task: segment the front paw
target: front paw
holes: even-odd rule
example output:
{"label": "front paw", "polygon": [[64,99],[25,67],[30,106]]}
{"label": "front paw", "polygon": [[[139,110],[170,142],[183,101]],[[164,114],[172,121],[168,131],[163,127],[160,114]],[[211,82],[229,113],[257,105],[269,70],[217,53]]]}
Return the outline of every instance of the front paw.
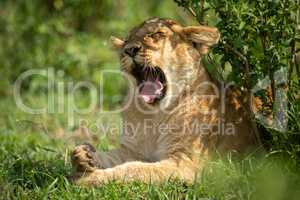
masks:
{"label": "front paw", "polygon": [[91,145],[87,143],[84,144],[76,146],[72,154],[72,161],[73,165],[76,169],[76,172],[91,172],[99,168],[100,168],[100,161],[96,152],[95,148]]}

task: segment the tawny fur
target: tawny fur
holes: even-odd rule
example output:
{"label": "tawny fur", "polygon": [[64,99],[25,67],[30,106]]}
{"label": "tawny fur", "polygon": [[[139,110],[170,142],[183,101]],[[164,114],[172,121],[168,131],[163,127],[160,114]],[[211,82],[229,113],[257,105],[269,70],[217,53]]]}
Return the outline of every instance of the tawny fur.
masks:
{"label": "tawny fur", "polygon": [[[206,54],[209,48],[218,42],[220,36],[216,28],[201,26],[183,27],[171,20],[158,18],[148,20],[131,31],[126,42],[113,37],[113,42],[120,56],[121,70],[128,74],[132,81],[136,83],[134,77],[130,75],[130,71],[135,67],[135,63],[159,66],[164,72],[168,82],[166,96],[155,105],[148,105],[141,100],[136,93],[129,93],[123,105],[129,105],[122,113],[124,127],[121,134],[120,148],[107,152],[98,152],[91,146],[87,144],[77,146],[73,153],[73,161],[76,169],[75,180],[76,184],[96,186],[112,180],[127,181],[136,180],[146,182],[160,183],[172,178],[178,178],[187,182],[192,182],[201,170],[212,153],[216,151],[223,153],[230,151],[242,152],[257,142],[249,122],[234,92],[230,91],[221,92],[218,84],[212,81],[205,69],[201,64],[201,57]],[[133,59],[124,53],[124,48],[135,43],[141,44],[141,49]],[[226,129],[227,124],[234,124],[233,129],[228,133]],[[202,130],[194,127],[202,123]],[[218,122],[222,125],[221,129],[215,126]],[[124,126],[127,124],[135,125],[132,127]],[[163,125],[166,129],[160,130]],[[169,83],[176,83],[176,86]]]}

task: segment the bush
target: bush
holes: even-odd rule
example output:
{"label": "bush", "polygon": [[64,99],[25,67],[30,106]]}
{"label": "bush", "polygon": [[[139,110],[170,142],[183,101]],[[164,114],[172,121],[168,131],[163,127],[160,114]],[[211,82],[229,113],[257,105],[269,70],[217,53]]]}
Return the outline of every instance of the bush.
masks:
{"label": "bush", "polygon": [[[222,81],[229,82],[233,81],[245,94],[250,105],[251,93],[253,92],[257,95],[261,95],[265,99],[271,99],[272,105],[273,124],[270,128],[260,121],[268,131],[266,135],[269,139],[262,142],[271,144],[271,151],[276,153],[275,149],[288,154],[294,157],[299,155],[300,131],[299,121],[300,101],[299,95],[300,69],[299,64],[296,59],[296,54],[300,49],[297,49],[300,36],[299,29],[299,1],[281,0],[283,1],[275,0],[271,1],[259,0],[255,1],[243,0],[173,0],[180,6],[184,8],[191,13],[200,24],[208,24],[217,27],[221,34],[221,41],[212,53],[213,60],[208,63],[210,68],[219,74],[218,79]],[[263,83],[267,83],[270,89],[269,93],[271,97],[268,98],[268,87],[266,88]],[[288,103],[287,107],[279,103],[286,100]],[[288,124],[284,120],[284,115],[289,117]]]}

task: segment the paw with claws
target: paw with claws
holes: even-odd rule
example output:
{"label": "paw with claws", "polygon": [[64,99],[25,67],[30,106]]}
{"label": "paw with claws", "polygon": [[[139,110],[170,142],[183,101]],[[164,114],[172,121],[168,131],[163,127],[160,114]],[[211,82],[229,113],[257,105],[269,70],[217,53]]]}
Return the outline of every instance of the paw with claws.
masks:
{"label": "paw with claws", "polygon": [[100,161],[95,149],[93,146],[87,143],[84,144],[76,146],[72,154],[72,161],[73,165],[76,169],[76,172],[91,172],[97,169],[101,168],[100,163]]}

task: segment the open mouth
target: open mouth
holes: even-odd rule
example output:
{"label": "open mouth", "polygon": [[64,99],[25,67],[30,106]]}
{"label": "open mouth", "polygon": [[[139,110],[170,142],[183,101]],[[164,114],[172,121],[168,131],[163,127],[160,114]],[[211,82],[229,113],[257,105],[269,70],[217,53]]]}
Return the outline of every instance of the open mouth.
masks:
{"label": "open mouth", "polygon": [[167,87],[165,74],[164,73],[159,67],[145,66],[139,65],[137,64],[132,71],[132,75],[136,78],[138,85],[139,94],[145,102],[149,104],[153,104],[157,102],[162,99],[165,95]]}

